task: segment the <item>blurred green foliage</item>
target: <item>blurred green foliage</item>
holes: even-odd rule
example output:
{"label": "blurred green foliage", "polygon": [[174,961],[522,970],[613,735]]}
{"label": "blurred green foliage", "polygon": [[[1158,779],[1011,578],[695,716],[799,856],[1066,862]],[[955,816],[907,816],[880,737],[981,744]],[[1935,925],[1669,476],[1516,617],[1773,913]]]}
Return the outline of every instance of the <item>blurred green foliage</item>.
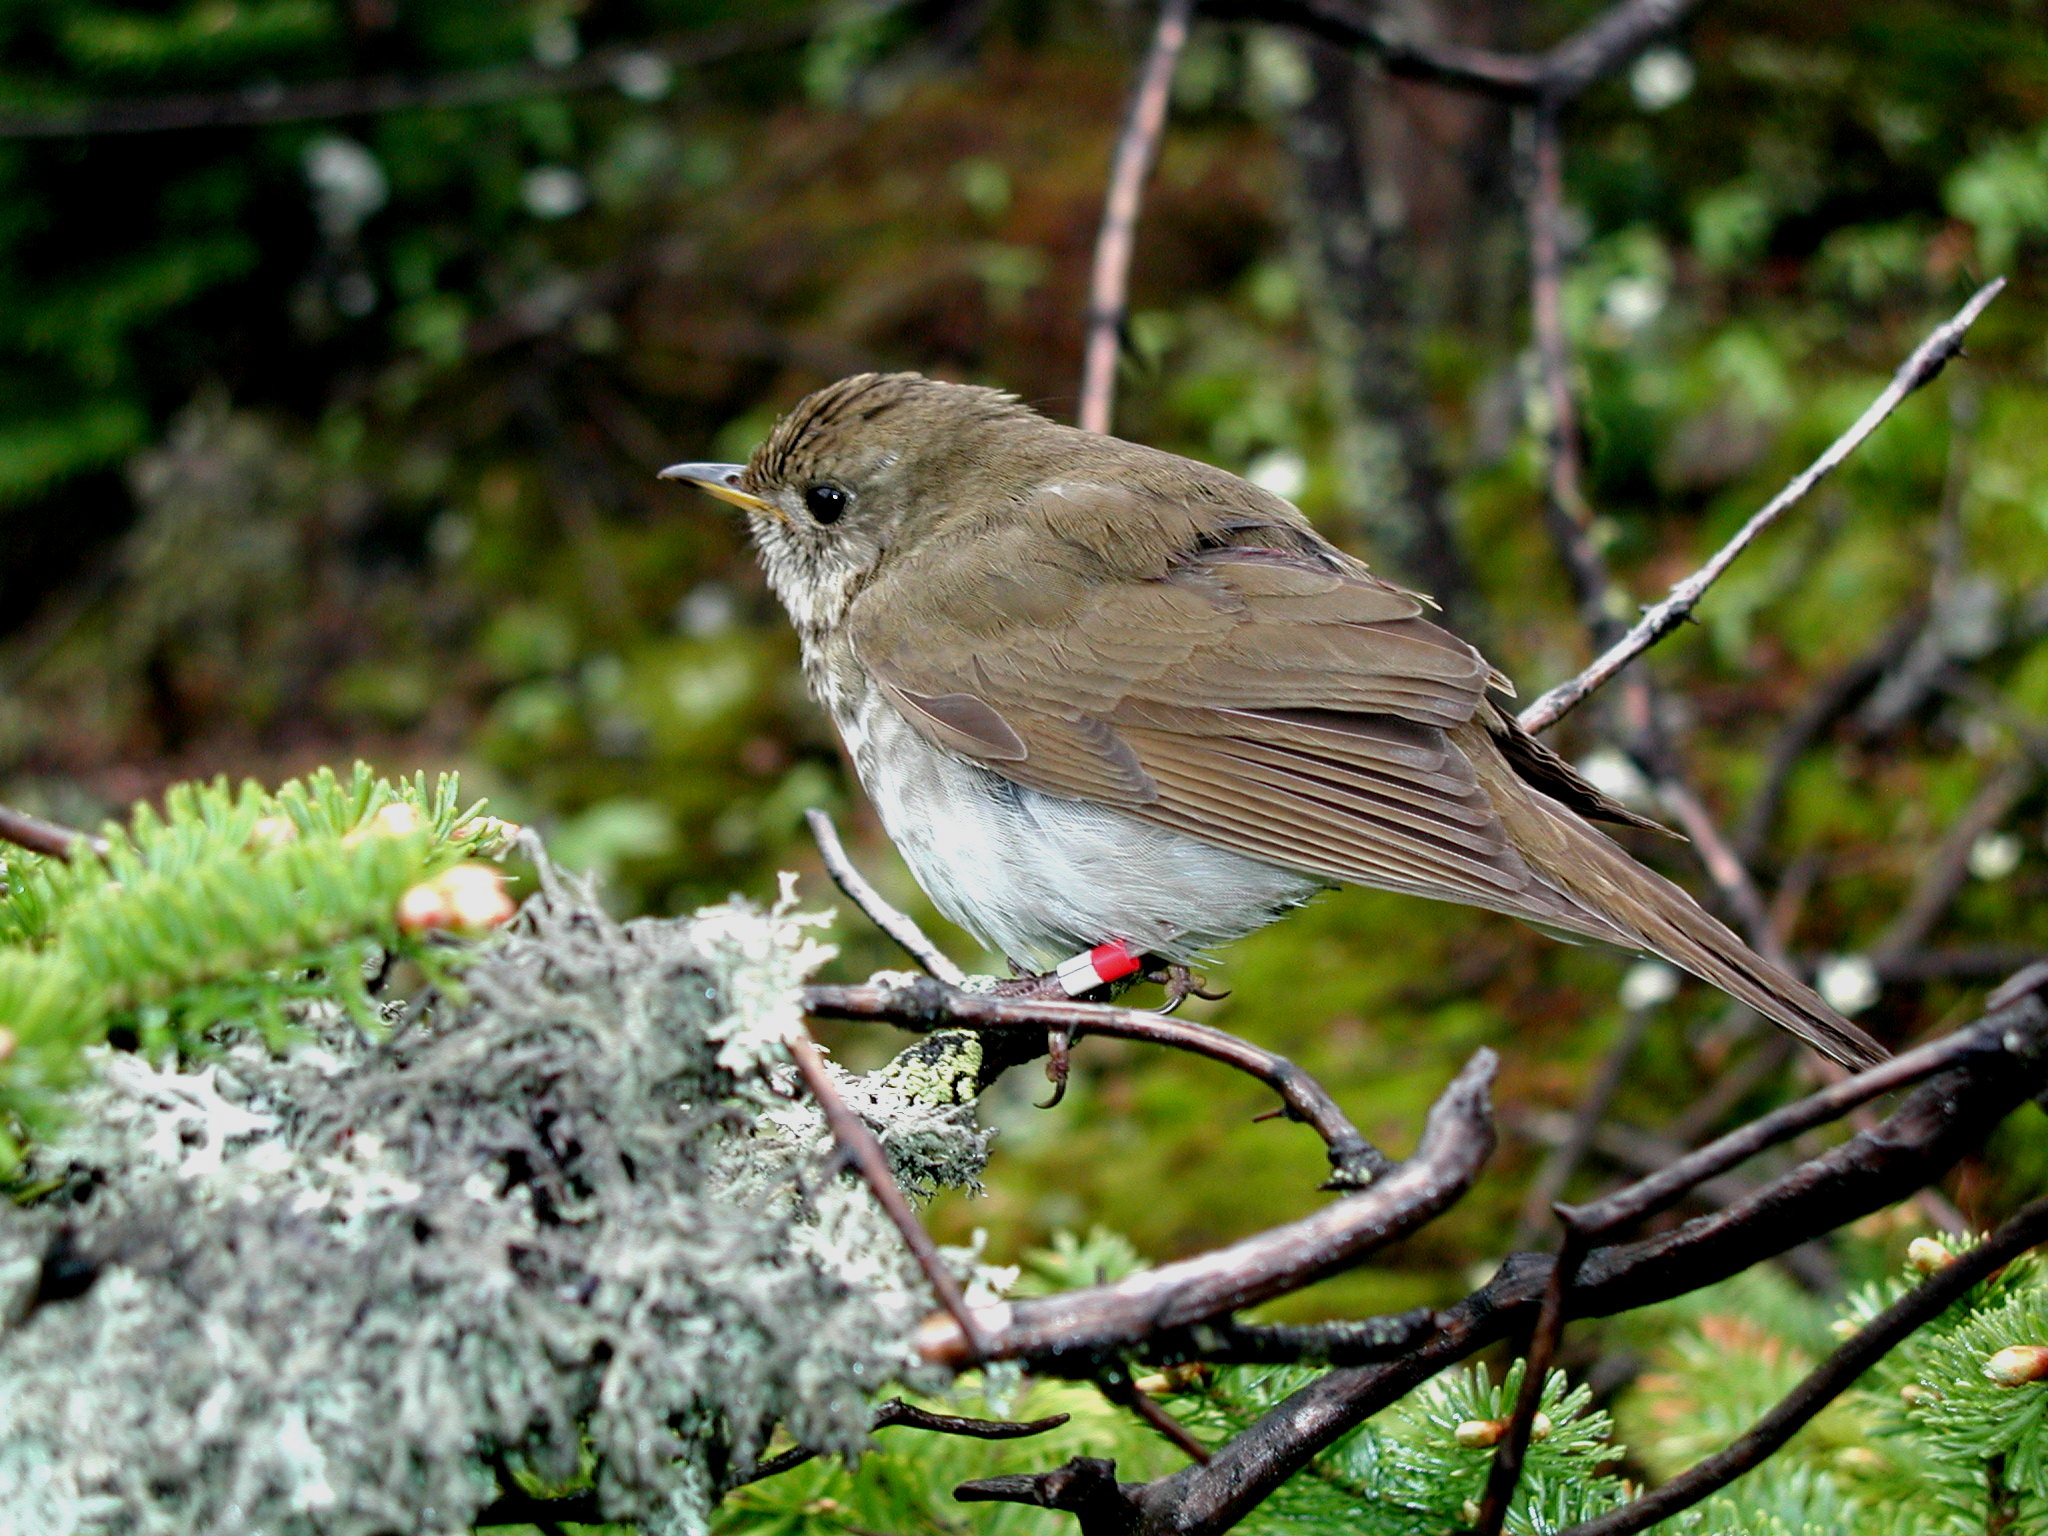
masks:
{"label": "blurred green foliage", "polygon": [[[796,868],[827,895],[799,813],[833,809],[888,895],[930,917],[868,818],[794,667],[794,646],[733,526],[651,472],[676,457],[739,457],[804,390],[861,367],[910,367],[1007,386],[1059,416],[1071,412],[1087,261],[1138,29],[1134,14],[1071,0],[805,7],[706,0],[0,0],[0,107],[24,113],[184,92],[269,96],[345,76],[448,80],[502,68],[526,82],[493,103],[187,131],[0,139],[0,796],[77,822],[222,768],[272,778],[360,753],[389,771],[454,767],[503,814],[539,824],[560,856],[604,873],[621,909],[674,911]],[[1572,258],[1567,292],[1600,538],[1634,593],[1660,593],[1860,411],[1926,329],[1993,271],[2013,282],[1971,337],[1969,363],[1905,408],[1658,651],[1681,748],[1716,815],[1741,825],[1783,724],[1911,610],[1928,610],[1935,664],[1969,670],[1992,702],[1919,686],[1882,728],[1855,714],[1800,755],[1753,852],[1800,954],[1863,953],[1878,941],[1983,783],[2039,749],[2048,710],[2048,131],[2048,34],[2037,4],[1944,0],[1787,8],[1730,0],[1583,101],[1568,125]],[[1140,234],[1118,429],[1138,439],[1299,484],[1303,507],[1346,532],[1281,136],[1292,45],[1258,29],[1203,25],[1189,48]],[[1233,996],[1202,1015],[1292,1055],[1396,1153],[1471,1048],[1501,1047],[1509,1118],[1572,1104],[1619,1024],[1620,956],[1559,946],[1475,912],[1349,891],[1231,949],[1215,972]],[[1406,225],[1428,405],[1498,661],[1532,693],[1585,658],[1539,517],[1538,439],[1513,208],[1452,195],[1516,142],[1506,122],[1405,85],[1379,91],[1388,220]],[[1000,1257],[1060,1227],[1102,1220],[1157,1257],[1216,1243],[1310,1208],[1323,1166],[1305,1131],[1245,1124],[1268,1097],[1211,1065],[1089,1040],[1063,1105],[1034,1110],[1035,1084],[1007,1082],[987,1106],[1003,1129],[987,1198],[940,1211],[951,1236],[985,1226]],[[1517,1135],[1454,1215],[1292,1309],[1399,1307],[1451,1296],[1499,1253],[1540,1146]],[[1953,957],[2048,946],[2042,795],[2029,785],[1922,946]],[[1748,1047],[1714,997],[1690,986],[1658,1018],[1613,1108],[1622,1123],[1663,1127]],[[1959,1014],[1995,966],[1958,964],[1892,978],[1865,1022],[1905,1041]],[[1974,1216],[2048,1172],[2031,1129],[1966,1167],[1953,1191]],[[1553,39],[1597,10],[1590,0],[1529,0],[1496,8],[1507,42]],[[897,960],[863,923],[840,925],[848,974]],[[1592,710],[1558,734],[1576,758],[1601,735]],[[554,89],[592,58],[607,62],[590,89]],[[1698,886],[1682,848],[1642,852]],[[854,1061],[889,1045],[848,1031],[836,1043]]]}

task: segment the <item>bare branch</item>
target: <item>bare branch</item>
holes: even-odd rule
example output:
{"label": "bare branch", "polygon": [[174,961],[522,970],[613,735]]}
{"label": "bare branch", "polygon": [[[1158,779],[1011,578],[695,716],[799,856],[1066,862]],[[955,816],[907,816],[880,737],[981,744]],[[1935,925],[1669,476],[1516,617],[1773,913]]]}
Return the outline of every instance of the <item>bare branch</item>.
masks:
{"label": "bare branch", "polygon": [[1523,1373],[1508,1424],[1491,1463],[1477,1519],[1473,1523],[1473,1536],[1501,1536],[1522,1472],[1544,1386],[1562,1336],[1568,1292],[1586,1246],[1586,1233],[1567,1219],[1560,1248],[1553,1264],[1524,1362]]}
{"label": "bare branch", "polygon": [[2031,756],[2019,756],[2004,764],[1988,777],[1944,837],[1934,855],[1923,863],[1911,894],[1869,952],[1872,963],[1879,966],[1922,945],[1968,881],[1970,857],[1978,841],[2005,821],[2038,780],[2041,769]]}
{"label": "bare branch", "polygon": [[940,1304],[954,1320],[962,1335],[964,1360],[987,1358],[987,1343],[958,1284],[894,1178],[879,1140],[841,1097],[813,1041],[799,1030],[788,1039],[788,1049],[808,1090],[818,1104],[838,1145],[853,1163],[911,1251]]}
{"label": "bare branch", "polygon": [[1892,380],[1855,423],[1757,513],[1699,569],[1679,582],[1624,635],[1575,677],[1549,690],[1520,713],[1520,724],[1532,733],[1547,729],[1613,677],[1639,655],[1677,628],[1689,615],[1706,591],[1750,544],[1853,452],[1907,397],[1937,377],[1947,362],[1961,351],[1964,334],[2006,283],[1999,277],[1984,285],[1955,316],[1932,332],[1894,374]]}
{"label": "bare branch", "polygon": [[[1433,1105],[1415,1154],[1365,1191],[1336,1201],[1319,1212],[1208,1254],[1133,1275],[1116,1283],[984,1309],[976,1318],[989,1337],[987,1359],[1027,1358],[1042,1373],[1093,1375],[1103,1354],[1136,1344],[1158,1331],[1186,1328],[1294,1291],[1344,1268],[1433,1218],[1463,1194],[1496,1144],[1487,1094],[1497,1065],[1493,1052],[1481,1049]],[[967,1360],[967,1339],[951,1320],[934,1316],[921,1329],[917,1346],[925,1360],[957,1367]]]}
{"label": "bare branch", "polygon": [[104,839],[0,805],[0,842],[7,842],[44,856],[68,860],[81,844],[95,852],[104,853],[108,846]]}
{"label": "bare branch", "polygon": [[1900,1055],[1759,1118],[1689,1154],[1647,1178],[1605,1198],[1570,1210],[1569,1221],[1589,1232],[1602,1233],[1666,1209],[1690,1189],[1811,1128],[1826,1123],[1871,1100],[1979,1056],[1994,1055],[2009,1049],[2005,1036],[2023,1007],[1996,1012],[1961,1030]]}
{"label": "bare branch", "polygon": [[1676,27],[1697,5],[1699,0],[1624,0],[1583,29],[1541,54],[1513,54],[1420,41],[1387,24],[1382,8],[1353,0],[1222,0],[1209,9],[1220,16],[1285,24],[1372,54],[1388,74],[1433,83],[1510,102],[1565,104],[1628,63],[1660,35]]}
{"label": "bare branch", "polygon": [[1188,36],[1194,0],[1163,0],[1152,42],[1144,60],[1114,156],[1090,279],[1083,375],[1077,419],[1083,430],[1107,434],[1111,426],[1117,367],[1132,256],[1144,185],[1154,163],[1165,122],[1173,73]]}
{"label": "bare branch", "polygon": [[1566,1529],[1560,1536],[1628,1536],[1699,1502],[1762,1462],[1907,1336],[1939,1315],[1977,1284],[2029,1249],[2048,1239],[2048,1198],[2027,1205],[1986,1240],[1928,1278],[1863,1327],[1738,1440],[1635,1502]]}
{"label": "bare branch", "polygon": [[[878,1406],[870,1427],[871,1431],[900,1426],[961,1437],[985,1440],[1007,1440],[1038,1435],[1067,1424],[1071,1415],[1060,1413],[1032,1421],[987,1420],[931,1412],[893,1397]],[[757,1464],[749,1475],[739,1478],[732,1486],[743,1486],[777,1476],[815,1459],[819,1452],[800,1445]]]}
{"label": "bare branch", "polygon": [[1606,641],[1618,626],[1607,605],[1614,585],[1604,557],[1593,537],[1593,515],[1583,495],[1580,472],[1580,436],[1562,304],[1563,146],[1556,105],[1544,103],[1529,114],[1532,134],[1532,182],[1527,202],[1532,320],[1546,411],[1544,518],[1564,563],[1579,615],[1598,644]]}
{"label": "bare branch", "polygon": [[874,924],[931,975],[950,986],[963,986],[968,974],[927,937],[912,918],[890,905],[861,873],[847,853],[830,816],[820,808],[806,809],[805,817],[825,865],[837,885]]}
{"label": "bare branch", "polygon": [[[1567,1317],[1607,1316],[1698,1289],[1905,1196],[1939,1175],[2048,1078],[2048,1009],[2033,992],[2043,976],[2020,976],[1992,999],[2002,1007],[1995,1057],[1960,1062],[1921,1086],[1885,1121],[1725,1207],[1643,1240],[1591,1249],[1581,1266],[1564,1312]],[[1115,1493],[1124,1531],[1145,1536],[1218,1536],[1338,1437],[1442,1370],[1531,1323],[1549,1286],[1553,1261],[1538,1255],[1516,1255],[1486,1286],[1437,1315],[1437,1328],[1411,1353],[1384,1364],[1332,1371],[1274,1407],[1256,1424],[1213,1451],[1211,1463]],[[1104,1532],[1115,1529],[1102,1489],[1089,1518]]]}
{"label": "bare branch", "polygon": [[875,981],[853,986],[812,986],[805,989],[805,1011],[819,1017],[894,1023],[909,1029],[959,1028],[999,1034],[1040,1031],[1067,1031],[1074,1039],[1086,1034],[1131,1039],[1188,1051],[1227,1064],[1269,1085],[1282,1099],[1287,1117],[1309,1125],[1324,1140],[1333,1172],[1328,1188],[1363,1188],[1387,1169],[1388,1161],[1367,1141],[1321,1085],[1291,1061],[1214,1027],[1150,1012],[1091,1003],[1017,999],[955,990],[934,982],[913,979],[905,984]]}
{"label": "bare branch", "polygon": [[70,139],[122,133],[157,133],[180,128],[247,128],[269,123],[302,123],[330,117],[359,117],[424,107],[474,107],[616,87],[647,59],[672,67],[714,63],[737,54],[794,43],[817,29],[817,17],[808,15],[773,25],[709,27],[692,35],[593,50],[571,65],[511,64],[424,79],[392,74],[353,80],[321,80],[302,85],[255,84],[236,91],[141,97],[40,111],[0,110],[0,139]]}

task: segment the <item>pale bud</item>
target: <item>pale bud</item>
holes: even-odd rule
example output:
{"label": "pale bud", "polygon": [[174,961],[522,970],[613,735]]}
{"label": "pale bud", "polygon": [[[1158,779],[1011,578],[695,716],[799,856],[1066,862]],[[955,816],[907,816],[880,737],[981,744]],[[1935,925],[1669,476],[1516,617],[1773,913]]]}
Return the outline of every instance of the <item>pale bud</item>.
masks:
{"label": "pale bud", "polygon": [[1458,1423],[1453,1432],[1454,1439],[1459,1446],[1468,1449],[1485,1449],[1497,1445],[1505,1433],[1508,1422],[1504,1420],[1475,1420]]}
{"label": "pale bud", "polygon": [[512,849],[523,830],[519,824],[492,816],[480,816],[466,820],[454,827],[450,835],[453,841],[477,843],[477,852],[486,857],[499,858]]}
{"label": "pale bud", "polygon": [[412,933],[440,930],[475,933],[498,927],[511,918],[516,908],[504,888],[504,876],[498,871],[480,863],[464,863],[407,890],[398,903],[397,920],[401,930]]}
{"label": "pale bud", "polygon": [[1846,1340],[1856,1335],[1860,1330],[1860,1325],[1852,1318],[1840,1318],[1831,1323],[1829,1331],[1833,1337],[1839,1340]]}
{"label": "pale bud", "polygon": [[260,818],[252,825],[247,846],[253,850],[264,850],[289,844],[297,840],[298,830],[296,823],[286,816],[273,815]]}
{"label": "pale bud", "polygon": [[14,1052],[18,1045],[18,1039],[12,1032],[4,1028],[0,1028],[0,1062],[7,1060]]}
{"label": "pale bud", "polygon": [[1461,1507],[1461,1517],[1466,1524],[1470,1525],[1477,1522],[1482,1512],[1480,1504],[1475,1500],[1467,1499]]}
{"label": "pale bud", "polygon": [[1530,1438],[1532,1442],[1541,1442],[1547,1440],[1554,1433],[1554,1427],[1547,1415],[1539,1410],[1533,1417],[1531,1423]]}
{"label": "pale bud", "polygon": [[1955,1256],[1938,1240],[1924,1235],[1913,1239],[1907,1247],[1906,1260],[1909,1267],[1924,1275],[1931,1275],[1955,1263]]}
{"label": "pale bud", "polygon": [[343,837],[343,846],[352,846],[369,836],[405,836],[419,831],[424,823],[417,809],[408,803],[398,801],[386,804]]}
{"label": "pale bud", "polygon": [[1986,1378],[2001,1386],[2015,1387],[2041,1381],[2048,1376],[2048,1346],[2027,1344],[2007,1347],[1996,1352],[1984,1362],[1983,1373]]}
{"label": "pale bud", "polygon": [[1901,1386],[1899,1393],[1902,1402],[1909,1408],[1916,1408],[1941,1401],[1941,1393],[1936,1389],[1919,1382],[1910,1382]]}

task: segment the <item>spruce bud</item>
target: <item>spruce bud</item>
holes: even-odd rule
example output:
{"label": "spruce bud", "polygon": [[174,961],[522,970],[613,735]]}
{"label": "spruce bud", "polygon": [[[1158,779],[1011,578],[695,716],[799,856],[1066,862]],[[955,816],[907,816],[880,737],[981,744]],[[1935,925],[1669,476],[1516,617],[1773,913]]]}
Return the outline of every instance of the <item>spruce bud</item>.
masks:
{"label": "spruce bud", "polygon": [[1943,1243],[1931,1237],[1921,1236],[1913,1239],[1907,1247],[1906,1261],[1909,1267],[1924,1275],[1930,1275],[1940,1271],[1955,1262],[1955,1257]]}
{"label": "spruce bud", "polygon": [[2048,1346],[2025,1344],[2006,1347],[1993,1354],[1984,1362],[1983,1373],[1986,1378],[2001,1386],[2015,1387],[2040,1381],[2048,1377]]}

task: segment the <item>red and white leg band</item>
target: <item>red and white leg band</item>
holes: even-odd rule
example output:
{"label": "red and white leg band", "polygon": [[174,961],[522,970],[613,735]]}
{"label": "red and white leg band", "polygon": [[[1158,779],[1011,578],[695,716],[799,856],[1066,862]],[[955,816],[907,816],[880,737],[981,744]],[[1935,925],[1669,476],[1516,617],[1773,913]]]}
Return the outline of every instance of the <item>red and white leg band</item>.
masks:
{"label": "red and white leg band", "polygon": [[1060,963],[1052,973],[1068,996],[1076,996],[1132,975],[1141,969],[1141,959],[1122,941],[1109,941]]}

